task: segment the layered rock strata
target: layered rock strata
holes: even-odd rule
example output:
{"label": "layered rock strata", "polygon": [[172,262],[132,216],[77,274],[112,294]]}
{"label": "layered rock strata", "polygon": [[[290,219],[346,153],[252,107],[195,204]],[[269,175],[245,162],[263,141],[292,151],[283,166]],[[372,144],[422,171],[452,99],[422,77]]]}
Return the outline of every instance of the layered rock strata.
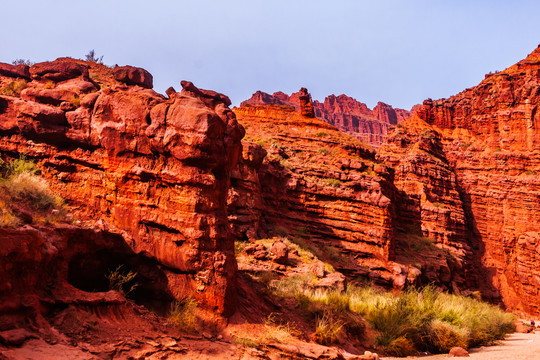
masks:
{"label": "layered rock strata", "polygon": [[[102,65],[63,58],[53,62],[36,64],[28,69],[32,78],[19,93],[0,96],[0,153],[14,157],[23,154],[37,162],[52,185],[82,219],[101,220],[105,229],[121,234],[134,252],[156,260],[166,273],[168,288],[176,299],[193,296],[210,309],[225,313],[233,308],[236,261],[226,213],[226,200],[231,172],[241,153],[241,139],[245,132],[229,109],[230,101],[224,95],[196,88],[192,83],[184,82],[182,93],[171,92],[168,99],[150,89],[151,77],[145,70],[130,67],[113,70]],[[0,77],[2,88],[15,89],[13,77]],[[21,72],[20,68],[10,68],[10,74]]]}
{"label": "layered rock strata", "polygon": [[[252,105],[234,109],[239,121],[246,129],[243,158],[234,172],[229,198],[229,219],[238,240],[253,240],[274,234],[316,243],[324,258],[337,269],[348,275],[350,279],[367,278],[381,285],[400,289],[412,284],[435,282],[446,288],[453,288],[452,284],[463,280],[457,275],[439,276],[451,273],[450,266],[460,267],[448,264],[446,253],[434,246],[425,249],[424,258],[411,263],[409,259],[395,257],[395,240],[399,222],[395,204],[400,202],[401,195],[395,188],[392,169],[375,160],[375,154],[370,148],[319,119],[306,117],[292,108],[281,105]],[[423,270],[413,267],[414,263],[423,264],[427,262],[431,265]]]}
{"label": "layered rock strata", "polygon": [[[334,125],[340,130],[360,140],[368,143],[378,148],[385,140],[389,128],[408,119],[416,108],[410,111],[397,108],[395,109],[390,105],[380,102],[371,110],[364,104],[352,98],[345,95],[331,95],[325,98],[324,102],[314,101],[312,106],[314,115],[328,123]],[[301,111],[301,100],[307,91],[303,87],[299,92],[288,95],[282,92],[277,92],[271,95],[258,90],[251,98],[241,103],[241,106],[272,104],[286,106],[290,106]]]}
{"label": "layered rock strata", "polygon": [[[540,47],[525,59],[503,71],[488,75],[480,84],[448,99],[426,100],[417,113],[419,118],[416,124],[422,123],[423,130],[416,131],[406,122],[402,128],[397,127],[390,137],[389,144],[379,154],[381,159],[390,161],[396,168],[396,178],[402,178],[401,184],[395,183],[408,194],[419,198],[422,215],[422,230],[435,236],[442,243],[460,243],[479,274],[482,294],[486,298],[502,302],[513,310],[536,314],[540,313],[539,291],[538,286],[540,278],[535,266],[540,218],[540,181],[538,175],[540,167],[540,116],[537,111],[540,98]],[[437,150],[418,151],[425,143],[434,141],[439,145]],[[440,162],[444,169],[424,165],[434,161]],[[420,167],[418,159],[421,155],[425,159]]]}

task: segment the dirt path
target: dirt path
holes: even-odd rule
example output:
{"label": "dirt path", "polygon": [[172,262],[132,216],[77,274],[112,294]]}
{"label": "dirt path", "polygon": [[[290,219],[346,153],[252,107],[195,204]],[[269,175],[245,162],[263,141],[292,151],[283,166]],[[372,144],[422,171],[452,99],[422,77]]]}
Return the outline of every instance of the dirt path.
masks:
{"label": "dirt path", "polygon": [[[510,335],[498,345],[476,348],[470,350],[470,355],[469,359],[496,360],[540,360],[540,332],[527,334],[515,333]],[[409,357],[408,359],[415,359],[415,358],[424,360],[439,359],[448,359],[447,354],[438,355],[419,357]],[[393,358],[385,357],[384,360],[391,360],[404,359],[402,358]]]}

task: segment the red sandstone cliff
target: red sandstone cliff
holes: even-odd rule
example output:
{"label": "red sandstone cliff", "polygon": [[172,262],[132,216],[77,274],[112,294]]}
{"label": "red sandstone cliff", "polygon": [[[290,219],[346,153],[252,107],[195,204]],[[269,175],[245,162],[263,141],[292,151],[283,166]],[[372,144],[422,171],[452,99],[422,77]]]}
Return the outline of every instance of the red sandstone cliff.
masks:
{"label": "red sandstone cliff", "polygon": [[540,182],[537,174],[540,168],[540,117],[537,110],[540,102],[540,46],[525,59],[503,71],[488,75],[478,86],[470,88],[448,99],[428,100],[419,108],[417,120],[405,122],[402,127],[397,127],[389,137],[388,145],[382,148],[377,157],[396,168],[396,186],[407,194],[417,205],[412,205],[420,215],[422,231],[433,236],[444,246],[461,247],[469,259],[471,269],[480,274],[482,295],[488,298],[501,301],[511,309],[537,314],[540,310],[538,283],[540,276],[536,267],[540,217]]}
{"label": "red sandstone cliff", "polygon": [[[381,102],[378,103],[373,110],[369,109],[366,105],[352,98],[345,95],[331,95],[325,98],[324,102],[314,101],[313,106],[315,116],[335,126],[340,130],[353,136],[376,147],[380,146],[384,141],[389,128],[408,119],[411,115],[414,109],[410,111],[396,108]],[[282,92],[277,92],[271,95],[258,90],[253,94],[251,98],[241,103],[241,106],[273,104],[293,107],[298,110],[300,109],[299,92],[288,95]]]}
{"label": "red sandstone cliff", "polygon": [[[403,229],[399,204],[403,202],[401,193],[395,189],[393,170],[375,159],[375,153],[360,142],[319,119],[306,117],[292,108],[281,104],[244,106],[234,109],[239,122],[246,128],[243,157],[232,176],[232,184],[229,196],[229,219],[236,237],[240,240],[263,238],[281,233],[286,228],[291,237],[307,238],[322,250],[325,260],[352,279],[364,278],[387,287],[401,289],[409,285],[433,282],[448,289],[457,288],[463,284],[463,252],[451,256],[443,250],[431,244],[424,244],[422,256],[415,255],[415,248],[420,241],[417,229]],[[411,245],[396,256],[396,249],[402,241]],[[417,224],[416,214],[411,214]]]}
{"label": "red sandstone cliff", "polygon": [[[226,199],[231,171],[241,153],[241,139],[245,133],[229,108],[230,100],[222,94],[197,88],[189,82],[183,82],[183,92],[169,91],[170,97],[166,98],[152,90],[152,77],[146,70],[130,67],[118,67],[113,70],[102,65],[63,58],[29,67],[0,64],[0,80],[4,95],[0,95],[0,154],[16,157],[21,153],[36,161],[53,186],[82,219],[99,221],[101,227],[122,236],[133,252],[157,262],[165,274],[168,291],[176,298],[193,296],[209,309],[226,312],[234,308],[236,262],[226,214]],[[81,272],[93,271],[82,267]]]}

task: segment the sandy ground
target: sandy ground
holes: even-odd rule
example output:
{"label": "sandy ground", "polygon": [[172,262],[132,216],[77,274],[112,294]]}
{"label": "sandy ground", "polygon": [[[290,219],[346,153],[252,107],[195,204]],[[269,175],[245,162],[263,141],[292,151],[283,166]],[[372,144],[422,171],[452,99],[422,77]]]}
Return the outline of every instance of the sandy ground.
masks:
{"label": "sandy ground", "polygon": [[[515,333],[510,335],[498,345],[470,349],[470,355],[469,359],[496,360],[540,360],[540,332],[527,334]],[[437,355],[420,357],[408,357],[408,359],[420,359],[424,360],[439,359],[444,359],[448,358],[448,354]],[[384,360],[391,360],[404,359],[402,358],[393,358],[385,357]]]}

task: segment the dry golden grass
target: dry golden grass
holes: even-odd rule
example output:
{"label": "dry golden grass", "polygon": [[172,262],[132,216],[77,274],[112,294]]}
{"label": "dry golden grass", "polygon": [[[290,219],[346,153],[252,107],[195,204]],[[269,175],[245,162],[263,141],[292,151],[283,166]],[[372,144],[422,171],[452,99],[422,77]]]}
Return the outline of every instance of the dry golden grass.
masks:
{"label": "dry golden grass", "polygon": [[20,209],[24,209],[31,214],[33,222],[40,223],[48,223],[61,221],[65,219],[66,213],[66,209],[63,200],[52,192],[46,180],[39,175],[39,170],[34,163],[22,156],[7,163],[0,161],[0,226],[7,226],[12,227],[17,226],[21,223],[21,219],[17,216]]}
{"label": "dry golden grass", "polygon": [[170,313],[168,318],[170,322],[177,326],[180,330],[188,333],[192,333],[196,332],[200,330],[201,322],[197,315],[197,308],[198,304],[196,300],[190,297],[182,300],[176,301],[173,305]]}

